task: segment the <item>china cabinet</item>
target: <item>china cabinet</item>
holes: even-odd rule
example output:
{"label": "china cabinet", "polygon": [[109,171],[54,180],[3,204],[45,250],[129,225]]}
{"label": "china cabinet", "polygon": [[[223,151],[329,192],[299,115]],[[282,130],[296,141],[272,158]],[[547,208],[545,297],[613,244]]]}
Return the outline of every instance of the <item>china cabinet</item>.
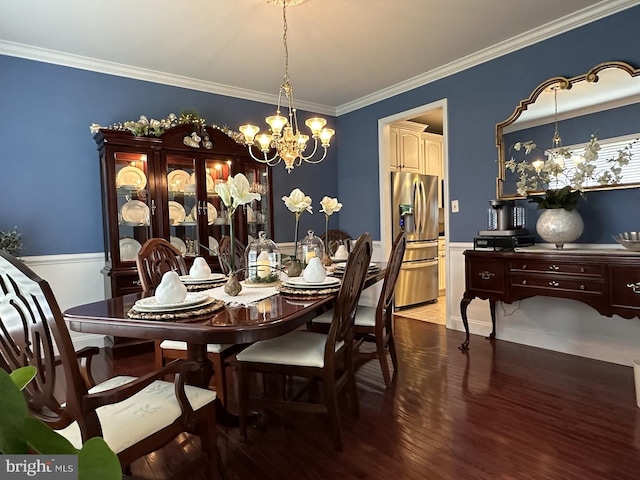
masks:
{"label": "china cabinet", "polygon": [[105,256],[105,291],[108,298],[141,291],[134,259],[144,242],[151,238],[164,238],[181,250],[188,267],[196,256],[204,257],[214,270],[220,269],[216,255],[220,238],[230,232],[226,208],[215,191],[215,185],[240,172],[246,175],[253,191],[261,194],[261,198],[236,211],[234,216],[236,237],[246,245],[263,230],[273,237],[271,183],[268,167],[253,161],[247,154],[245,148],[219,129],[191,124],[183,124],[169,129],[157,137],[148,136],[138,137],[127,131],[102,129],[94,136],[99,152],[101,167]]}

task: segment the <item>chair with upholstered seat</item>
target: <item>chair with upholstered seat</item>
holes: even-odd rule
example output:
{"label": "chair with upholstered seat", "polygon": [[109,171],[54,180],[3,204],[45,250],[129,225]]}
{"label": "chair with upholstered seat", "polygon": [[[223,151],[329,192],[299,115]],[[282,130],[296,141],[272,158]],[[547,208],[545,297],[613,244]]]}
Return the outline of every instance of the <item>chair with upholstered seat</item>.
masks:
{"label": "chair with upholstered seat", "polygon": [[[377,357],[381,367],[384,381],[387,387],[392,383],[386,353],[387,346],[390,352],[394,371],[397,367],[397,361],[393,336],[393,300],[395,288],[406,246],[406,235],[402,232],[396,237],[391,250],[379,299],[376,307],[359,305],[356,313],[354,331],[358,339],[355,350],[356,364]],[[312,330],[322,331],[327,329],[332,320],[333,311],[330,310],[312,321]],[[372,335],[376,348],[375,352],[367,353],[360,352],[361,343]]]}
{"label": "chair with upholstered seat", "polygon": [[[146,241],[137,256],[136,263],[142,287],[145,294],[151,295],[159,284],[164,273],[171,270],[175,271],[180,275],[186,275],[188,272],[180,251],[163,238],[155,238]],[[208,359],[213,363],[214,375],[211,382],[217,393],[222,404],[226,405],[227,395],[226,366],[229,358],[237,351],[233,345],[207,344]],[[155,344],[155,365],[157,369],[163,367],[167,360],[182,359],[187,359],[187,346],[185,342],[170,340],[157,340]]]}
{"label": "chair with upholstered seat", "polygon": [[[193,362],[175,361],[161,370],[155,371],[138,378],[125,376],[111,378],[95,386],[89,371],[91,356],[100,350],[94,346],[76,353],[62,313],[48,283],[40,278],[21,262],[5,252],[0,251],[0,367],[9,372],[28,365],[36,367],[37,375],[23,390],[31,416],[38,418],[66,438],[78,449],[91,437],[102,436],[111,449],[118,455],[123,471],[135,460],[161,448],[183,432],[190,432],[200,436],[202,448],[210,459],[209,478],[217,478],[217,433],[214,401],[217,394],[209,390],[184,385],[187,372],[194,372],[199,366]],[[159,379],[169,374],[175,374],[175,382],[166,382]]]}
{"label": "chair with upholstered seat", "polygon": [[[240,352],[236,358],[238,366],[240,418],[241,436],[246,439],[248,410],[250,401],[256,401],[268,408],[281,408],[329,414],[336,450],[342,450],[342,441],[338,395],[344,389],[350,400],[352,413],[357,416],[359,412],[358,397],[353,361],[353,323],[358,300],[364,285],[372,252],[372,241],[369,234],[363,234],[358,240],[349,258],[338,295],[330,329],[327,334],[312,332],[304,330],[296,330],[282,336],[257,342]],[[250,373],[271,373],[292,378],[301,377],[309,381],[302,390],[282,399],[250,398]],[[302,400],[304,392],[317,382],[323,382],[323,403]]]}

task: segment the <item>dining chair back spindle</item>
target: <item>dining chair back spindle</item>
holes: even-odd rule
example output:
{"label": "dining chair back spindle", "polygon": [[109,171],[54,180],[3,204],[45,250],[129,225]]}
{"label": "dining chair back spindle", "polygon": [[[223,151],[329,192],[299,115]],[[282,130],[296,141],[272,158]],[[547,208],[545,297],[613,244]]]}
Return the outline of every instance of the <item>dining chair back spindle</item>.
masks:
{"label": "dining chair back spindle", "polygon": [[[356,243],[348,259],[346,268],[338,294],[330,328],[327,334],[300,330],[296,330],[285,335],[257,342],[237,354],[241,437],[246,439],[249,402],[257,402],[268,408],[281,408],[329,414],[336,450],[342,450],[342,441],[338,395],[343,389],[348,396],[352,414],[357,417],[359,413],[358,395],[355,377],[353,357],[354,333],[353,326],[358,301],[363,288],[372,254],[372,241],[369,234],[363,234]],[[290,378],[301,377],[308,381],[301,390],[281,399],[262,398],[250,398],[250,373],[273,373]],[[311,400],[303,401],[305,392],[318,381],[323,385],[322,404]]]}
{"label": "dining chair back spindle", "polygon": [[[0,367],[9,372],[25,366],[35,366],[38,375],[23,389],[30,415],[40,420],[66,438],[76,449],[92,437],[101,436],[119,458],[123,471],[127,471],[131,462],[162,447],[183,432],[189,432],[199,435],[203,451],[209,456],[208,478],[217,478],[217,433],[214,401],[217,395],[210,390],[184,385],[186,374],[199,367],[196,363],[179,361],[139,378],[124,376],[114,377],[94,386],[90,370],[92,356],[100,351],[97,347],[89,347],[76,352],[59,306],[48,283],[40,278],[23,263],[5,252],[0,251]],[[174,382],[166,382],[159,379],[170,374],[176,375]]]}
{"label": "dining chair back spindle", "polygon": [[[160,283],[163,274],[173,269],[180,275],[187,275],[186,264],[179,250],[163,238],[156,238],[146,241],[137,256],[136,263],[141,284],[146,295],[151,295]],[[213,365],[214,375],[210,382],[215,389],[221,403],[226,406],[227,398],[227,372],[228,360],[237,350],[233,345],[221,344],[207,344],[207,356]],[[155,340],[155,365],[158,369],[163,367],[168,360],[187,359],[187,343],[173,340]]]}
{"label": "dining chair back spindle", "polygon": [[[380,364],[384,382],[387,387],[391,385],[391,376],[386,353],[388,348],[391,358],[395,373],[397,369],[397,359],[393,337],[393,302],[395,289],[407,243],[405,232],[400,232],[395,239],[388,260],[380,296],[376,306],[359,305],[355,316],[354,330],[357,340],[355,347],[355,356],[357,365],[376,357]],[[332,321],[333,311],[329,310],[313,320],[311,329],[315,331],[326,331]],[[376,348],[374,352],[362,352],[361,348],[364,342],[370,338],[375,342]]]}
{"label": "dining chair back spindle", "polygon": [[[231,245],[231,236],[223,235],[219,243],[219,248],[218,257],[221,269],[223,273],[228,275],[230,273]],[[235,240],[235,262],[234,266],[237,271],[244,268],[244,257],[246,246],[236,238]],[[245,279],[243,274],[239,276],[239,280]]]}

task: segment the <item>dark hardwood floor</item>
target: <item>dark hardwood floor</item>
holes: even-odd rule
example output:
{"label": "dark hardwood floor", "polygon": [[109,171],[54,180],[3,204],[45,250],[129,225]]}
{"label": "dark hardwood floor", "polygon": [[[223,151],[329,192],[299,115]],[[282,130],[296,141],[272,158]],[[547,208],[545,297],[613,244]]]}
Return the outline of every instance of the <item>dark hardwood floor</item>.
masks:
{"label": "dark hardwood floor", "polygon": [[[442,326],[398,316],[395,329],[400,368],[391,388],[385,390],[377,361],[365,364],[358,372],[361,411],[359,419],[343,412],[344,452],[338,453],[333,450],[328,423],[323,415],[266,413],[250,431],[248,443],[239,442],[237,429],[219,427],[218,445],[225,478],[262,480],[313,479],[640,479],[640,410],[636,406],[632,368],[534,348],[497,340],[493,346],[481,337],[472,336],[471,349],[466,355],[457,349],[463,338],[462,332],[448,331]],[[204,479],[198,441],[186,434],[159,451],[131,465],[135,479],[183,478]],[[152,353],[113,361],[106,351],[95,366],[97,380],[111,373],[141,374],[153,367]]]}

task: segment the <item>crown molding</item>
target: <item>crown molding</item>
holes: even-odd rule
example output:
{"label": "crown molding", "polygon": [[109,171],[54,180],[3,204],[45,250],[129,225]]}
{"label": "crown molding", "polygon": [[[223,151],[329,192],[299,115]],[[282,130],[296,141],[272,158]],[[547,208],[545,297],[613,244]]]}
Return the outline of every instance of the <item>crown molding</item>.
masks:
{"label": "crown molding", "polygon": [[564,17],[474,53],[438,68],[416,76],[394,85],[348,103],[336,107],[337,116],[345,114],[441,79],[534,44],[622,11],[640,4],[640,0],[605,0],[595,5],[585,8],[573,14]]}
{"label": "crown molding", "polygon": [[[603,0],[602,2],[482,50],[435,69],[342,105],[335,107],[296,100],[297,108],[304,110],[334,116],[339,116],[433,82],[571,30],[640,4],[640,0]],[[0,40],[0,54],[123,77],[146,81],[274,105],[277,105],[277,95],[264,93],[137,67],[10,42]]]}
{"label": "crown molding", "polygon": [[[145,81],[237,98],[274,105],[278,103],[278,96],[241,88],[186,77],[97,59],[11,42],[0,40],[0,54],[15,57],[90,71]],[[336,116],[336,109],[328,106],[296,100],[296,108],[303,110]]]}

